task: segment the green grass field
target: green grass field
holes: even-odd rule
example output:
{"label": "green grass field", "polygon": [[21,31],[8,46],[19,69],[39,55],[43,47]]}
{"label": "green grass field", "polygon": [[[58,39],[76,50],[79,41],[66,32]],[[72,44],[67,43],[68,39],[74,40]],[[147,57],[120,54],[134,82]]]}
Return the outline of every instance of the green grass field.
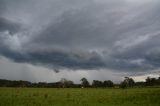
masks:
{"label": "green grass field", "polygon": [[64,89],[48,88],[0,88],[0,106],[160,106],[160,88],[142,88],[124,89],[126,90],[120,89],[99,89],[101,88],[95,89],[90,88],[88,89],[75,89],[69,88]]}

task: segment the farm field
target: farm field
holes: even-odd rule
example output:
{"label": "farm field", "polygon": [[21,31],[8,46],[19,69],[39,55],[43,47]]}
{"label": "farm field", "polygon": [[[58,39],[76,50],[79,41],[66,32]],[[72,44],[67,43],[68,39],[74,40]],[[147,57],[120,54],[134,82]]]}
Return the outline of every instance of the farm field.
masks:
{"label": "farm field", "polygon": [[0,106],[160,106],[160,88],[142,88],[122,89],[114,89],[90,88],[81,89],[79,88],[63,88],[65,89],[59,88],[0,88]]}

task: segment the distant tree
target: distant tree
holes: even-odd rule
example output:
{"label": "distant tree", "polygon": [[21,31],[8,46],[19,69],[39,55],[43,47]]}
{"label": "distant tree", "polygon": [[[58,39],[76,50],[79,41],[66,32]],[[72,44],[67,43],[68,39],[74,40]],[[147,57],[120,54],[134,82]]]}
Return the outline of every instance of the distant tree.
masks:
{"label": "distant tree", "polygon": [[149,86],[159,85],[159,81],[160,81],[158,77],[158,79],[154,78],[147,77],[146,81],[146,85]]}
{"label": "distant tree", "polygon": [[151,79],[152,78],[148,77],[146,79],[146,84],[147,86],[151,86],[152,84]]}
{"label": "distant tree", "polygon": [[136,84],[135,83],[133,79],[128,77],[125,77],[124,81],[120,84],[120,86],[121,88],[132,87]]}
{"label": "distant tree", "polygon": [[59,81],[61,82],[61,85],[64,89],[66,86],[67,79],[63,78]]}
{"label": "distant tree", "polygon": [[126,82],[128,87],[133,87],[135,84],[134,80],[132,78],[126,77],[125,78],[124,82]]}
{"label": "distant tree", "polygon": [[83,78],[80,80],[81,82],[82,87],[89,87],[90,84],[89,83],[87,79],[85,78]]}
{"label": "distant tree", "polygon": [[133,87],[135,85],[135,81],[131,78],[129,78],[128,81],[128,85],[129,87]]}
{"label": "distant tree", "polygon": [[151,78],[151,84],[153,85],[157,85],[157,81],[156,78]]}
{"label": "distant tree", "polygon": [[103,86],[106,87],[113,87],[114,85],[114,84],[111,80],[107,80],[103,82]]}
{"label": "distant tree", "polygon": [[147,77],[146,80],[145,84],[146,82],[146,86],[149,86],[160,85],[160,77],[156,78],[158,79],[154,78]]}
{"label": "distant tree", "polygon": [[68,80],[64,78],[63,77],[60,81],[62,87],[65,88],[73,87],[74,84],[73,81]]}
{"label": "distant tree", "polygon": [[92,87],[103,87],[103,82],[98,80],[93,80],[92,85]]}
{"label": "distant tree", "polygon": [[123,81],[122,83],[121,81],[120,88],[124,88],[122,89],[127,88],[127,82]]}
{"label": "distant tree", "polygon": [[157,80],[158,85],[160,85],[160,76]]}
{"label": "distant tree", "polygon": [[66,87],[69,88],[74,87],[74,85],[73,81],[68,80],[66,83]]}

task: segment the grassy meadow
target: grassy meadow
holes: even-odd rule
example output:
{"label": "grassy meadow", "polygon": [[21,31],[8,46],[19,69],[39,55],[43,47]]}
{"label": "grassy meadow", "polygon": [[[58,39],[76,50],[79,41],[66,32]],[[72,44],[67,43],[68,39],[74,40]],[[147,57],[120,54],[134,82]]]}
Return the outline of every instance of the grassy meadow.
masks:
{"label": "grassy meadow", "polygon": [[160,106],[160,88],[142,88],[122,89],[116,89],[88,88],[83,89],[77,88],[63,88],[65,89],[59,88],[0,88],[0,106]]}

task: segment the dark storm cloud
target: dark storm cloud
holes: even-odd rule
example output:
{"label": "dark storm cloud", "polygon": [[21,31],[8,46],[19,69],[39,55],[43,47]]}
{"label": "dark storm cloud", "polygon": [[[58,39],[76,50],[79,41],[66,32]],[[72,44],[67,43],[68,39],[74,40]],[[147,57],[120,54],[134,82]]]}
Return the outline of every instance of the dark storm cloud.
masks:
{"label": "dark storm cloud", "polygon": [[7,31],[11,32],[9,33],[14,33],[18,31],[20,29],[20,25],[16,23],[12,22],[11,22],[8,20],[2,17],[0,17],[0,32]]}
{"label": "dark storm cloud", "polygon": [[7,8],[0,4],[0,13],[3,13],[0,19],[0,38],[1,44],[0,49],[0,54],[13,60],[16,62],[23,62],[55,68],[84,69],[111,69],[119,71],[126,71],[130,72],[141,71],[147,71],[160,68],[160,58],[159,54],[160,48],[158,47],[160,38],[159,37],[160,33],[159,28],[160,23],[159,6],[160,5],[158,0],[153,1],[147,0],[137,1],[139,0],[112,0],[114,1],[106,0],[92,0],[80,1],[71,0],[67,1],[63,0],[41,0],[37,1],[31,0],[27,1],[21,0],[13,0],[11,1],[7,0],[2,2],[4,2]]}
{"label": "dark storm cloud", "polygon": [[93,53],[88,53],[89,57],[85,57],[77,54],[61,52],[62,51],[45,52],[34,52],[25,54],[17,52],[10,51],[4,50],[0,54],[11,59],[15,61],[21,63],[21,62],[34,64],[35,65],[42,65],[46,67],[53,68],[61,68],[78,69],[90,69],[101,68],[105,66],[105,65],[101,59],[97,54]]}

